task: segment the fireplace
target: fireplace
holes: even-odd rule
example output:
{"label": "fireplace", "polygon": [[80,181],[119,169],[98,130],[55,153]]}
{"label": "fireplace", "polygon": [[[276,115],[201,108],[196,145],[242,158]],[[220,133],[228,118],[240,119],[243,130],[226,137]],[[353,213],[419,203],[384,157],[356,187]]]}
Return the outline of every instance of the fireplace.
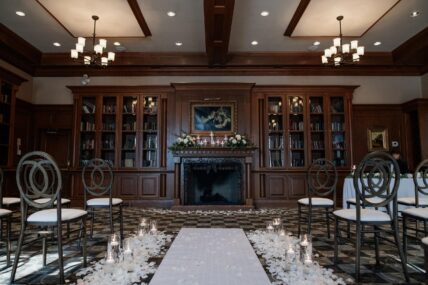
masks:
{"label": "fireplace", "polygon": [[243,182],[244,159],[236,158],[188,158],[183,160],[184,196],[184,205],[241,205],[244,203]]}
{"label": "fireplace", "polygon": [[250,177],[251,173],[252,159],[255,148],[234,149],[225,147],[204,147],[202,148],[191,148],[174,151],[174,207],[202,207],[230,207],[253,208]]}

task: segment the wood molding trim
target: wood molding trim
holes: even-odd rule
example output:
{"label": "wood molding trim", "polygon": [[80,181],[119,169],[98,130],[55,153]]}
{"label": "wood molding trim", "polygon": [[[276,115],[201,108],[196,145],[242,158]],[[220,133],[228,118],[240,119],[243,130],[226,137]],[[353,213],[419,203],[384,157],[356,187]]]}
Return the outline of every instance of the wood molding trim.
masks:
{"label": "wood molding trim", "polygon": [[208,57],[209,65],[223,65],[227,62],[228,50],[233,14],[235,0],[204,0],[204,11],[205,33],[206,50]]}
{"label": "wood molding trim", "polygon": [[232,90],[237,91],[235,90],[247,91],[249,92],[255,85],[255,83],[171,83],[171,85],[176,91],[199,90]]}
{"label": "wood molding trim", "polygon": [[394,50],[392,52],[393,59],[395,64],[416,65],[423,66],[421,69],[422,74],[427,72],[428,64],[428,27],[427,27],[421,31],[398,47]]}
{"label": "wood molding trim", "polygon": [[28,81],[28,80],[19,76],[12,72],[1,67],[0,68],[0,77],[7,81],[11,83],[19,86],[22,83]]}
{"label": "wood molding trim", "polygon": [[137,1],[138,0],[128,0],[128,3],[133,13],[143,32],[146,38],[147,37],[152,36],[152,34],[150,30],[144,17],[140,7]]}
{"label": "wood molding trim", "polygon": [[0,58],[22,70],[29,74],[33,74],[37,65],[39,65],[42,53],[32,45],[16,34],[4,25],[0,23]]}
{"label": "wood molding trim", "polygon": [[170,93],[174,91],[171,86],[161,85],[157,85],[149,86],[151,85],[137,86],[120,86],[114,85],[116,86],[101,85],[103,86],[65,86],[69,89],[75,94],[97,94],[104,93],[102,94],[111,93],[121,93],[125,94],[134,93],[148,92],[155,93]]}
{"label": "wood molding trim", "polygon": [[284,33],[284,36],[292,37],[291,36],[294,30],[301,18],[304,12],[309,4],[311,0],[301,0],[289,24]]}

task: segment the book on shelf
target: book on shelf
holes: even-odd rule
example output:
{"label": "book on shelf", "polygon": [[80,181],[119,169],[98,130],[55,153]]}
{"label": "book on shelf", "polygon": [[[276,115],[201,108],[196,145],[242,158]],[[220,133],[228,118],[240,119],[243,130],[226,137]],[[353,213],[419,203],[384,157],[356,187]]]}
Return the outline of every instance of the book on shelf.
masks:
{"label": "book on shelf", "polygon": [[94,114],[96,109],[96,106],[90,102],[86,101],[84,101],[82,107],[83,110],[85,114]]}
{"label": "book on shelf", "polygon": [[282,155],[282,151],[270,151],[270,167],[282,167],[283,165]]}
{"label": "book on shelf", "polygon": [[311,113],[322,113],[323,111],[322,112],[322,108],[321,104],[317,103],[311,103],[310,105],[310,109]]}

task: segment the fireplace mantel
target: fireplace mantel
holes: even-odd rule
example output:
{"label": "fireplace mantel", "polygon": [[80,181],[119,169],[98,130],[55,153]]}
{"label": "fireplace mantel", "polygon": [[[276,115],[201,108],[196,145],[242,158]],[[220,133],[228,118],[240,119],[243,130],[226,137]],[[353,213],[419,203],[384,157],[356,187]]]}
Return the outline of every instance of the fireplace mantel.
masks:
{"label": "fireplace mantel", "polygon": [[175,180],[174,189],[174,206],[183,206],[184,182],[183,162],[190,159],[217,158],[239,158],[245,166],[243,175],[244,197],[246,207],[253,207],[253,199],[251,196],[251,171],[253,160],[253,156],[256,149],[255,147],[240,148],[220,147],[203,147],[199,148],[184,148],[179,150],[175,150],[172,152],[174,157],[174,176]]}

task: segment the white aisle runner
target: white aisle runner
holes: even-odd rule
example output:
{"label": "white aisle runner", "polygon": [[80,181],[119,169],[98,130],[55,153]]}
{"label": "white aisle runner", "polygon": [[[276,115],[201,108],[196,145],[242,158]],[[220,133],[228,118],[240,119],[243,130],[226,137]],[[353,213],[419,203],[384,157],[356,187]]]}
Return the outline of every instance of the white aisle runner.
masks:
{"label": "white aisle runner", "polygon": [[208,228],[182,228],[169,249],[149,285],[170,285],[175,284],[198,285],[260,285],[271,284],[260,262],[242,229]]}

